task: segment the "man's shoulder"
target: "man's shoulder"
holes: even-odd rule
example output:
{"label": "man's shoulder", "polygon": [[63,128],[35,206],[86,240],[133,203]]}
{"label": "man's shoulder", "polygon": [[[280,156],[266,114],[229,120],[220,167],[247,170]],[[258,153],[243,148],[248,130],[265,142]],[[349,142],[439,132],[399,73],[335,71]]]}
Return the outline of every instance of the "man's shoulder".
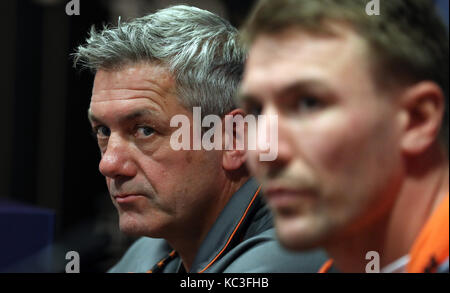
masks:
{"label": "man's shoulder", "polygon": [[166,241],[162,239],[157,239],[145,237],[141,237],[136,241],[133,244],[126,252],[119,262],[107,272],[114,273],[141,272],[145,272],[150,269],[153,265],[163,258],[171,250]]}
{"label": "man's shoulder", "polygon": [[327,256],[323,250],[314,250],[303,252],[292,252],[285,249],[277,241],[274,229],[269,229],[242,242],[225,255],[216,265],[211,268],[210,272],[239,273],[313,273],[317,272],[322,264],[327,260]]}
{"label": "man's shoulder", "polygon": [[439,205],[429,218],[420,232],[409,253],[410,259],[407,268],[407,272],[414,272],[418,273],[423,272],[434,272],[443,264],[448,260],[449,256],[449,196],[447,195],[441,202]]}

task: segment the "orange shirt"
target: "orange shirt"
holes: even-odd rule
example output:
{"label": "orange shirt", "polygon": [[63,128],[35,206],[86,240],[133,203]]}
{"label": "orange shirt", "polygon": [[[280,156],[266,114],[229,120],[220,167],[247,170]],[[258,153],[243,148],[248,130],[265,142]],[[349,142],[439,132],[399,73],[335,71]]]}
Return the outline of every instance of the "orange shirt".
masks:
{"label": "orange shirt", "polygon": [[425,225],[416,239],[409,254],[410,256],[410,261],[407,266],[407,272],[410,273],[436,272],[436,269],[445,261],[449,258],[449,196],[447,196],[433,213]]}
{"label": "orange shirt", "polygon": [[[427,221],[415,241],[409,253],[410,260],[406,268],[406,272],[411,273],[431,273],[436,272],[437,268],[449,259],[449,196],[447,196],[439,205]],[[330,258],[317,273],[325,273],[329,271],[332,266],[333,262]]]}

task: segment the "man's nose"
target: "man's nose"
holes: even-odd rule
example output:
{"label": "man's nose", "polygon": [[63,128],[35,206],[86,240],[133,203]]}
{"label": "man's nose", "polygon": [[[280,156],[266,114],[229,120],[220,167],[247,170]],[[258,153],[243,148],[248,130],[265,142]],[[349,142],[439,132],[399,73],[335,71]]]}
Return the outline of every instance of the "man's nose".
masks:
{"label": "man's nose", "polygon": [[[260,159],[262,154],[267,153],[273,148],[277,148],[277,155],[274,160],[261,161],[261,163],[267,163],[269,164],[274,163],[278,164],[281,162],[289,161],[291,159],[293,146],[290,140],[290,135],[288,121],[281,115],[280,115],[275,106],[269,106],[271,105],[265,107],[262,113],[266,118],[258,121],[258,142],[256,145],[256,151]],[[260,131],[265,132],[262,136]],[[275,142],[273,138],[276,138]],[[277,132],[275,136],[275,131]],[[276,143],[276,146],[273,144]]]}
{"label": "man's nose", "polygon": [[[259,161],[254,163],[256,168],[261,168],[260,171],[265,170],[268,172],[276,172],[279,168],[283,169],[291,160],[293,156],[294,143],[291,136],[296,134],[291,133],[288,120],[279,113],[275,106],[267,105],[261,114],[265,115],[266,119],[259,121],[266,125],[258,125],[258,127],[262,127],[262,130],[266,132],[262,137],[262,141],[258,141],[256,145],[256,154],[258,154],[251,159]],[[273,142],[270,138],[274,136],[273,130],[277,132],[276,141],[277,154],[274,160],[261,160],[261,155],[269,153],[270,149],[274,148]],[[273,125],[276,120],[276,126]],[[270,148],[266,147],[270,146]]]}
{"label": "man's nose", "polygon": [[103,154],[99,165],[99,169],[102,174],[106,177],[112,178],[121,177],[134,177],[136,174],[136,167],[131,158],[131,152],[129,144],[126,140],[120,137],[119,135],[111,134],[110,139],[109,137],[107,148]]}

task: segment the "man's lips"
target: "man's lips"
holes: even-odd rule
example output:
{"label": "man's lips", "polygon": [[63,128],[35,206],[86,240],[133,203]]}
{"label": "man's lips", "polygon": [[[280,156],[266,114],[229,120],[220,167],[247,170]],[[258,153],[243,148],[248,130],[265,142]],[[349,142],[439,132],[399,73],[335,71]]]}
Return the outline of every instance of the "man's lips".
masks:
{"label": "man's lips", "polygon": [[282,187],[270,187],[265,190],[264,194],[270,206],[277,208],[283,208],[292,207],[297,204],[297,205],[303,200],[310,200],[316,197],[312,191],[307,189],[298,189]]}
{"label": "man's lips", "polygon": [[115,199],[117,203],[121,204],[122,203],[129,203],[139,199],[143,197],[146,197],[142,194],[118,194],[120,195],[115,195],[114,198]]}

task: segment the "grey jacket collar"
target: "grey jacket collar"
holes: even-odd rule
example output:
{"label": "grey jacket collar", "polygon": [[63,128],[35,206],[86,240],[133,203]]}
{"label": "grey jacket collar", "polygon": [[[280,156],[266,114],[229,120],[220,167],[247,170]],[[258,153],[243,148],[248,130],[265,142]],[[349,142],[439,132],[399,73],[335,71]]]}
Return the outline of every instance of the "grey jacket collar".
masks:
{"label": "grey jacket collar", "polygon": [[242,240],[254,214],[260,207],[262,203],[261,199],[259,195],[260,188],[255,179],[249,179],[230,199],[205,238],[198,252],[191,268],[191,272],[201,272],[205,271]]}
{"label": "grey jacket collar", "polygon": [[[205,272],[215,264],[219,263],[221,258],[233,249],[243,240],[251,236],[272,228],[271,215],[259,194],[260,188],[256,180],[251,178],[232,196],[218,217],[202,243],[199,249],[189,272],[192,273],[201,272]],[[149,272],[184,272],[181,259],[165,240],[158,245],[158,252],[165,256],[156,263]]]}

